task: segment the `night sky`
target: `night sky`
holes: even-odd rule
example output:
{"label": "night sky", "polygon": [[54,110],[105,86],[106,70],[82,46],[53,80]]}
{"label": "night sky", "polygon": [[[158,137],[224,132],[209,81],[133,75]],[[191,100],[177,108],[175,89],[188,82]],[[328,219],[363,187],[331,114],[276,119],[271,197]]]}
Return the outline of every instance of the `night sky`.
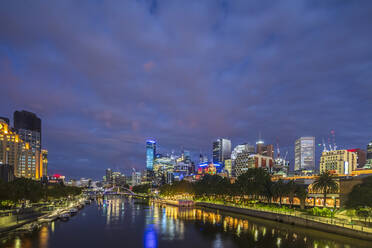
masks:
{"label": "night sky", "polygon": [[[211,154],[213,140],[219,137],[230,138],[234,145],[245,142],[255,143],[260,131],[266,143],[279,143],[282,153],[288,150],[293,163],[294,140],[300,136],[316,136],[316,143],[322,143],[322,137],[327,141],[331,130],[335,131],[337,145],[341,148],[364,148],[372,138],[372,0],[267,1],[182,0],[74,1],[9,1],[0,2],[0,116],[12,117],[14,110],[28,110],[36,113],[43,121],[43,146],[49,150],[49,172],[76,178],[84,177],[101,178],[106,167],[128,173],[131,167],[145,169],[145,139],[156,138],[160,153],[189,149],[197,157],[200,151]],[[317,161],[321,149],[317,147]]]}

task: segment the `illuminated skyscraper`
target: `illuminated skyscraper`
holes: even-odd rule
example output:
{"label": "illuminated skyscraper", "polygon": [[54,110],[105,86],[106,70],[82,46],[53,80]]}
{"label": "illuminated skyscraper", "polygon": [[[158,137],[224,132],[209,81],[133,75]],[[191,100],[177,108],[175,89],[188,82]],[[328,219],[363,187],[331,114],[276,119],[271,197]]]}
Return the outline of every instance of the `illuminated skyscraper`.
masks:
{"label": "illuminated skyscraper", "polygon": [[294,169],[295,171],[302,170],[315,170],[315,137],[302,137],[298,139],[297,139],[295,143],[295,164]]}
{"label": "illuminated skyscraper", "polygon": [[154,140],[147,140],[146,143],[146,167],[147,171],[153,171],[153,166],[156,153],[156,141]]}
{"label": "illuminated skyscraper", "polygon": [[22,110],[24,111],[15,111],[14,114],[14,128],[24,142],[28,142],[34,152],[37,148],[37,150],[41,151],[41,119],[36,116],[36,114],[26,111]]}
{"label": "illuminated skyscraper", "polygon": [[225,160],[231,158],[231,140],[220,138],[213,142],[213,162],[215,163],[219,163],[223,165]]}

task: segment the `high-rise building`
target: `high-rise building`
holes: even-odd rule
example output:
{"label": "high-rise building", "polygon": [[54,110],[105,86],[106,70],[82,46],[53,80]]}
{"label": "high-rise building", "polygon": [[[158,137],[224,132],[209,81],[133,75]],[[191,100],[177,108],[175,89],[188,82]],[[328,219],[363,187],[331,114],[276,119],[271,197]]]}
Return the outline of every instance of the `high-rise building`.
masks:
{"label": "high-rise building", "polygon": [[133,171],[131,177],[132,181],[131,179],[131,185],[133,186],[140,185],[141,183],[141,181],[142,177],[141,172],[139,172]]}
{"label": "high-rise building", "polygon": [[315,137],[301,137],[295,141],[295,162],[294,169],[295,171],[304,170],[315,170]]}
{"label": "high-rise building", "polygon": [[333,151],[324,151],[322,154],[320,161],[320,172],[329,171],[336,174],[347,175],[351,174],[353,170],[355,170],[357,166],[357,153],[353,152],[353,150],[335,150]]}
{"label": "high-rise building", "polygon": [[367,160],[372,160],[372,140],[367,146]]}
{"label": "high-rise building", "polygon": [[213,162],[215,163],[219,163],[222,165],[223,165],[225,160],[231,158],[231,140],[220,138],[213,142]]}
{"label": "high-rise building", "polygon": [[41,119],[35,114],[24,110],[22,111],[15,111],[13,120],[14,122],[14,130],[20,137],[23,141],[29,144],[30,149],[21,154],[20,163],[21,166],[24,166],[26,171],[19,171],[15,174],[18,176],[36,179],[43,177],[43,172],[44,172],[42,168],[43,164],[42,160],[41,141]]}
{"label": "high-rise building", "polygon": [[19,134],[23,141],[28,142],[33,150],[37,149],[37,150],[41,151],[41,119],[36,116],[36,114],[26,111],[22,110],[24,111],[15,111],[14,114],[14,127],[15,131]]}
{"label": "high-rise building", "polygon": [[190,151],[187,150],[183,150],[183,155],[182,153],[183,161],[183,162],[187,163],[191,163],[191,155]]}
{"label": "high-rise building", "polygon": [[107,170],[106,168],[106,183],[107,183],[111,184],[112,182],[112,171],[109,167]]}
{"label": "high-rise building", "polygon": [[156,141],[154,140],[150,140],[150,139],[146,141],[146,167],[147,171],[153,171],[153,166],[156,153]]}
{"label": "high-rise building", "polygon": [[17,177],[23,177],[35,179],[38,179],[42,177],[40,170],[40,153],[36,152],[37,153],[33,152],[28,142],[24,142],[19,135],[11,130],[8,124],[4,121],[0,119],[0,164],[6,164],[12,166],[14,169],[14,175]]}
{"label": "high-rise building", "polygon": [[231,154],[231,173],[228,175],[235,177],[235,161],[239,154],[245,152],[243,153],[250,154],[254,154],[255,152],[255,148],[253,145],[247,144],[239,144],[241,145],[237,145],[233,150]]}

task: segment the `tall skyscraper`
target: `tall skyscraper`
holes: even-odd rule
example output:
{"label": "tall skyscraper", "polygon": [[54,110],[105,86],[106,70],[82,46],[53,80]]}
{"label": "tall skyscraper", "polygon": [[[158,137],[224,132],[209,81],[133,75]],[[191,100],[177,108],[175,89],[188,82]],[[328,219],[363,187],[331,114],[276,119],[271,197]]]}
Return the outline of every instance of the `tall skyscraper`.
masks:
{"label": "tall skyscraper", "polygon": [[295,171],[302,170],[315,170],[315,137],[301,137],[295,141],[295,164],[294,169]]}
{"label": "tall skyscraper", "polygon": [[41,152],[41,119],[36,116],[36,114],[26,111],[22,110],[24,111],[15,111],[14,114],[14,128],[16,131],[21,137],[23,141],[28,142],[31,146],[32,149],[37,149]]}
{"label": "tall skyscraper", "polygon": [[109,167],[107,170],[106,168],[106,183],[112,183],[112,171]]}
{"label": "tall skyscraper", "polygon": [[147,171],[153,171],[153,166],[156,153],[156,141],[154,140],[150,140],[150,139],[146,141],[146,167]]}
{"label": "tall skyscraper", "polygon": [[43,163],[42,159],[41,142],[41,119],[35,114],[27,111],[21,110],[23,111],[15,111],[13,116],[14,126],[15,131],[20,137],[23,141],[29,144],[30,148],[29,150],[25,150],[20,156],[20,166],[25,168],[15,173],[18,177],[19,176],[37,179],[41,178],[43,175],[42,165]]}
{"label": "tall skyscraper", "polygon": [[213,142],[213,162],[215,163],[219,163],[223,165],[225,160],[231,158],[231,140],[220,138]]}

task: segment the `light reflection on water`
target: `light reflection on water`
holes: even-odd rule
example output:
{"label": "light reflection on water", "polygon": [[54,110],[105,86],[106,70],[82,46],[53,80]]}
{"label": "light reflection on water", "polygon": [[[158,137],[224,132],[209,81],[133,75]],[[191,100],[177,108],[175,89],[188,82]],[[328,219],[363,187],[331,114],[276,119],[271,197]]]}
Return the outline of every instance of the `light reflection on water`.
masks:
{"label": "light reflection on water", "polygon": [[152,203],[139,203],[134,200],[117,197],[108,197],[97,200],[96,204],[88,206],[67,222],[53,222],[41,228],[38,232],[31,235],[17,236],[10,239],[6,242],[5,247],[16,248],[83,247],[122,247],[125,243],[125,247],[143,247],[148,248],[169,247],[186,248],[208,247],[219,248],[242,247],[275,247],[279,248],[292,247],[340,248],[363,247],[372,247],[369,243],[359,243],[358,241],[296,227],[268,221],[204,209],[188,208],[182,208]]}

